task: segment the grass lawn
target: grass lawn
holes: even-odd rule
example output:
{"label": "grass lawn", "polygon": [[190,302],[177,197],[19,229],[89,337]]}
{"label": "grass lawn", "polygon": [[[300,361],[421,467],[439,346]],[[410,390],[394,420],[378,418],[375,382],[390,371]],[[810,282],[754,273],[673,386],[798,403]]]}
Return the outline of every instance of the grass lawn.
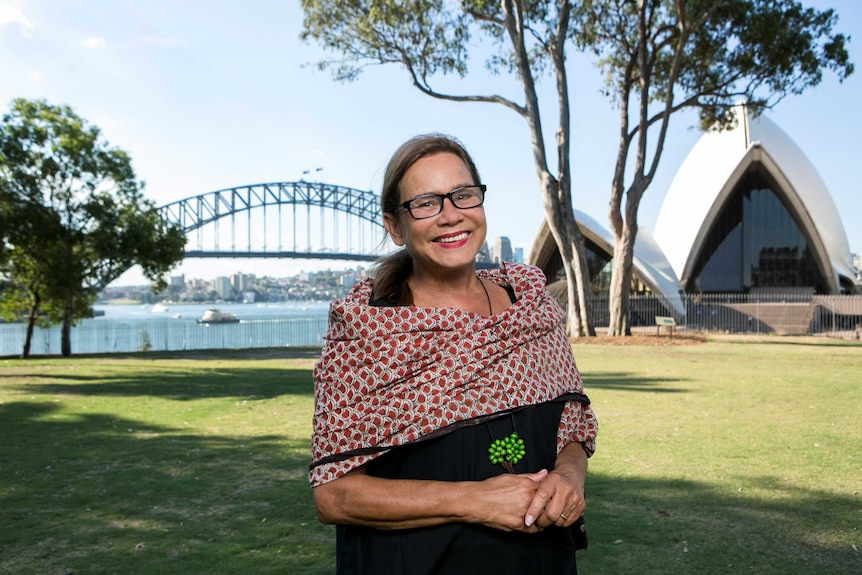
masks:
{"label": "grass lawn", "polygon": [[[312,405],[311,370],[315,356],[285,358],[267,351],[62,358],[0,361],[0,573],[44,574],[333,573],[334,529],[316,522],[306,477]],[[587,488],[590,549],[579,554],[579,568],[584,575],[743,573],[862,574],[862,345],[820,339],[720,337],[703,344],[664,347],[575,345],[575,353],[600,423],[599,450],[591,461]]]}

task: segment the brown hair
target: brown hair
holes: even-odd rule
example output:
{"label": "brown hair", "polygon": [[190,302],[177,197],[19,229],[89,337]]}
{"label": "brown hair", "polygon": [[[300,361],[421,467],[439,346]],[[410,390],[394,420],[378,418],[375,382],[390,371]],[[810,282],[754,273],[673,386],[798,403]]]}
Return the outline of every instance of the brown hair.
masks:
{"label": "brown hair", "polygon": [[[400,203],[400,184],[405,174],[412,165],[422,158],[440,153],[450,153],[459,157],[467,167],[476,185],[481,182],[478,171],[472,158],[463,145],[454,137],[442,134],[434,133],[416,136],[403,143],[392,156],[385,170],[381,198],[381,209],[383,213],[396,214]],[[413,269],[413,259],[407,248],[401,248],[395,252],[378,260],[374,265],[374,299],[382,300],[394,305],[408,305],[412,303],[412,296],[407,285],[407,280]]]}

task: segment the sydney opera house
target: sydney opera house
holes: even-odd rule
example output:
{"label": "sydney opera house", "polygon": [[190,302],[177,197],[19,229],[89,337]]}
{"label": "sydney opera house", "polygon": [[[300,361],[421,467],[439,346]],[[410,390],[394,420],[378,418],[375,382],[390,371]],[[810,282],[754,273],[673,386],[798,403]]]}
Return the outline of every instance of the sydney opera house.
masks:
{"label": "sydney opera house", "polygon": [[[776,124],[763,115],[752,119],[741,106],[737,113],[737,126],[732,130],[705,133],[688,154],[666,194],[653,233],[641,226],[635,246],[633,293],[650,293],[663,299],[668,310],[678,317],[685,313],[679,294],[786,294],[812,295],[862,294],[841,217],[821,177],[802,151]],[[594,294],[607,291],[614,238],[606,227],[584,213],[575,214],[587,241]],[[563,280],[561,258],[548,228],[544,223],[534,242],[529,261],[543,269],[551,282]]]}

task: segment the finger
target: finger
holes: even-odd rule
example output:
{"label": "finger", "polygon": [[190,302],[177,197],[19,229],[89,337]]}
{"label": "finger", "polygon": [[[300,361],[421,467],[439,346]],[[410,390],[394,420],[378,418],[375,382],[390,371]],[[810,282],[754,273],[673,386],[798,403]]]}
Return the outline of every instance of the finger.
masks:
{"label": "finger", "polygon": [[543,469],[538,472],[533,473],[521,474],[520,475],[529,479],[537,483],[543,481],[548,475],[548,471],[545,469]]}
{"label": "finger", "polygon": [[554,522],[554,523],[561,527],[564,527],[571,524],[574,521],[572,517],[573,512],[569,512],[569,515],[564,512],[559,514]]}
{"label": "finger", "polygon": [[529,526],[533,525],[538,517],[542,514],[553,495],[552,487],[550,483],[545,480],[537,490],[532,499],[527,509],[524,520],[525,525]]}

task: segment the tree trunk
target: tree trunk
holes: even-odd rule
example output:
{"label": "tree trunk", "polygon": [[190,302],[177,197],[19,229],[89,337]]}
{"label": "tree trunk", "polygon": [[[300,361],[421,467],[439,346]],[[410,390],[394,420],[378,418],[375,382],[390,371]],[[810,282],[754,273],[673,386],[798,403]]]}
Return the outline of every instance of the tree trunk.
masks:
{"label": "tree trunk", "polygon": [[627,220],[623,227],[623,234],[621,238],[615,238],[613,264],[609,297],[609,308],[610,318],[608,330],[608,336],[626,336],[631,335],[630,314],[630,301],[634,245],[637,231],[632,229]]}
{"label": "tree trunk", "polygon": [[30,355],[32,339],[41,299],[39,295],[35,293],[33,303],[30,308],[28,315],[27,326],[24,345],[21,356],[21,359],[28,359]]}
{"label": "tree trunk", "polygon": [[570,279],[567,275],[571,292],[576,290],[576,296],[574,300],[578,307],[573,311],[570,303],[569,308],[569,314],[575,313],[580,321],[574,324],[569,324],[575,326],[569,331],[569,335],[580,337],[587,336],[591,337],[595,336],[595,329],[591,320],[592,303],[591,298],[591,284],[589,274],[589,269],[587,264],[586,249],[584,238],[579,229],[575,226],[576,232],[572,240],[574,256],[571,260],[572,264],[572,271],[575,277],[574,290]]}
{"label": "tree trunk", "polygon": [[[556,244],[560,252],[561,259],[567,282],[567,333],[572,337],[595,336],[595,330],[590,321],[591,315],[590,281],[587,263],[585,241],[571,211],[569,217],[564,216],[561,209],[546,209],[546,217]],[[547,197],[550,193],[547,189],[545,193]]]}
{"label": "tree trunk", "polygon": [[566,277],[567,287],[567,332],[569,336],[580,337],[584,335],[587,330],[588,316],[583,315],[580,303],[580,275],[576,265],[578,258],[574,252],[573,242],[563,242],[568,247],[564,249],[559,246],[561,253],[561,258]]}
{"label": "tree trunk", "polygon": [[64,313],[61,335],[61,355],[64,357],[68,357],[72,355],[71,342],[71,331],[73,320],[74,297],[70,295],[67,298]]}

